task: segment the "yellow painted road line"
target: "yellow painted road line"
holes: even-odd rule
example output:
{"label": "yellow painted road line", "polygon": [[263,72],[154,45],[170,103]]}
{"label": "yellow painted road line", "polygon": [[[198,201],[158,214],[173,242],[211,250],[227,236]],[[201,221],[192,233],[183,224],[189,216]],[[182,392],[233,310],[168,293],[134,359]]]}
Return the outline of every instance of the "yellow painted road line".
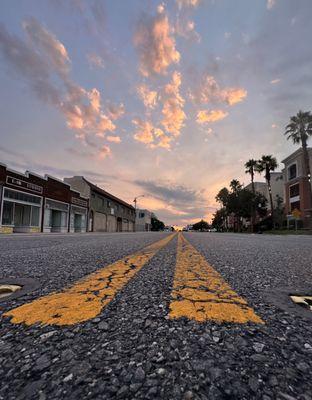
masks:
{"label": "yellow painted road line", "polygon": [[211,267],[203,256],[184,238],[182,234],[179,234],[176,266],[169,317],[175,319],[185,317],[201,322],[208,320],[219,322],[244,323],[251,322],[262,324],[264,323],[247,304],[247,302],[236,293],[230,287],[223,279],[220,274]]}
{"label": "yellow painted road line", "polygon": [[126,257],[87,276],[80,280],[72,286],[59,293],[53,293],[11,310],[3,315],[12,317],[11,322],[16,323],[23,323],[30,325],[37,323],[51,325],[70,325],[86,321],[95,317],[111,302],[116,295],[129,281],[156,253],[170,242],[175,235],[173,234],[148,246],[132,255]]}

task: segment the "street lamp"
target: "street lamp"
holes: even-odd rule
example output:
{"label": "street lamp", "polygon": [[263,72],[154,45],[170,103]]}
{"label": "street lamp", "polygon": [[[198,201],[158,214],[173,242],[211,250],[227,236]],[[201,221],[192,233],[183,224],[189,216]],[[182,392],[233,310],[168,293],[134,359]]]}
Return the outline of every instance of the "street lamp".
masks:
{"label": "street lamp", "polygon": [[[144,197],[144,195],[140,195],[136,197],[135,197],[133,201],[135,205],[135,221],[136,219],[136,214],[137,204],[137,200],[142,197]],[[134,224],[134,231],[136,230],[135,223]]]}
{"label": "street lamp", "polygon": [[137,199],[141,198],[142,197],[146,197],[144,195],[140,195],[136,197],[135,197],[133,201],[135,205],[135,211],[137,207]]}

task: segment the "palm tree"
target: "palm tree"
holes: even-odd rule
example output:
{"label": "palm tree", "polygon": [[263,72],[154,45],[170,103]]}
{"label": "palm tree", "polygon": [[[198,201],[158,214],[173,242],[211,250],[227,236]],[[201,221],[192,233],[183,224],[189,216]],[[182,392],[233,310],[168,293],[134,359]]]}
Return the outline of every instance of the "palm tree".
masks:
{"label": "palm tree", "polygon": [[292,139],[293,143],[296,144],[302,143],[301,144],[303,152],[304,164],[304,175],[308,181],[307,187],[310,198],[312,205],[312,193],[310,181],[311,177],[311,171],[309,161],[309,156],[307,148],[307,141],[312,135],[312,117],[311,112],[307,112],[299,111],[296,116],[292,116],[290,119],[290,123],[286,126],[285,135],[287,135],[287,140]]}
{"label": "palm tree", "polygon": [[243,186],[238,180],[234,179],[230,182],[230,187],[232,191],[236,196],[240,190],[241,190]]}
{"label": "palm tree", "polygon": [[251,159],[245,163],[245,168],[246,168],[245,172],[246,174],[250,174],[251,178],[252,190],[253,194],[255,194],[254,177],[254,175],[257,165],[257,160]]}
{"label": "palm tree", "polygon": [[[250,174],[252,187],[252,191],[254,196],[255,196],[254,174],[257,166],[257,160],[251,159],[249,159],[245,164],[245,172],[246,174]],[[255,214],[255,208],[253,205],[252,209],[251,222],[251,230],[253,233],[254,229]]]}
{"label": "palm tree", "polygon": [[274,221],[273,216],[274,210],[272,194],[271,185],[271,177],[270,173],[274,171],[277,168],[278,164],[276,158],[271,155],[263,155],[261,159],[257,162],[256,168],[255,168],[257,172],[262,173],[260,172],[265,172],[265,178],[267,182],[269,193],[271,212],[273,224],[274,226]]}

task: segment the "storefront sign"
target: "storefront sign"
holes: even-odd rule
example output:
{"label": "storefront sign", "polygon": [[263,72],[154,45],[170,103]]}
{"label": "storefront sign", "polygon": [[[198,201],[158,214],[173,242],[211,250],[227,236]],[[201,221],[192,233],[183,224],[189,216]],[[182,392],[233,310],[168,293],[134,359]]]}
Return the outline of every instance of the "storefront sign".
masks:
{"label": "storefront sign", "polygon": [[35,192],[41,194],[43,193],[43,187],[32,183],[31,182],[27,182],[10,176],[7,176],[7,184],[9,184],[20,188],[24,188],[30,191]]}
{"label": "storefront sign", "polygon": [[77,205],[84,207],[87,207],[88,203],[88,202],[79,198],[73,197],[72,196],[71,203]]}

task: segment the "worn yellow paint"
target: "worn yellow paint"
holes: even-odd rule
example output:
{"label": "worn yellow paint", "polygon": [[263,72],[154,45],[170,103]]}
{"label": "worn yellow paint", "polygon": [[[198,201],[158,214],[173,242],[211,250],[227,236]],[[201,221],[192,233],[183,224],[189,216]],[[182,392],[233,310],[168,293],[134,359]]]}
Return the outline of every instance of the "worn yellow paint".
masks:
{"label": "worn yellow paint", "polygon": [[204,257],[179,233],[178,244],[177,259],[176,266],[169,317],[175,319],[185,317],[201,322],[208,320],[212,320],[218,322],[244,323],[251,322],[262,324],[264,323],[247,304],[247,302],[236,293],[230,287],[223,279],[220,274],[209,265]]}
{"label": "worn yellow paint", "polygon": [[13,232],[13,227],[9,227],[4,226],[0,227],[0,233],[5,234],[12,234]]}
{"label": "worn yellow paint", "polygon": [[4,316],[12,316],[11,323],[24,323],[28,325],[37,324],[66,325],[70,325],[89,320],[97,316],[101,311],[129,281],[159,250],[169,243],[169,242],[175,235],[173,234],[148,246],[132,255],[128,256],[85,277],[70,287],[59,293],[53,293],[35,300],[5,313]]}

